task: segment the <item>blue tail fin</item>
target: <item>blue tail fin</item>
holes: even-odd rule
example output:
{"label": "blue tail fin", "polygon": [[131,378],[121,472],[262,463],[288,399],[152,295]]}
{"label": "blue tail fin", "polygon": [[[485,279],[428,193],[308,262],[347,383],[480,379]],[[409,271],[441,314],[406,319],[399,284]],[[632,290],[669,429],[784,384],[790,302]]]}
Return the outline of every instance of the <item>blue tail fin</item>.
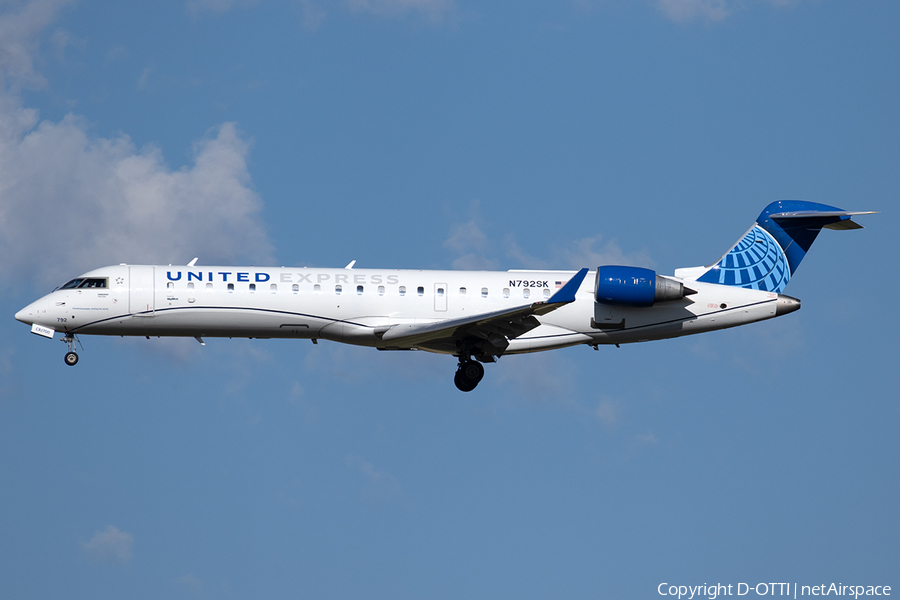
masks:
{"label": "blue tail fin", "polygon": [[868,212],[848,212],[838,208],[811,202],[786,200],[772,203],[765,208],[749,231],[716,263],[712,265],[696,280],[704,282],[728,285],[781,293],[820,232],[822,228],[837,229],[857,229],[863,227],[851,220],[851,216],[872,213]]}

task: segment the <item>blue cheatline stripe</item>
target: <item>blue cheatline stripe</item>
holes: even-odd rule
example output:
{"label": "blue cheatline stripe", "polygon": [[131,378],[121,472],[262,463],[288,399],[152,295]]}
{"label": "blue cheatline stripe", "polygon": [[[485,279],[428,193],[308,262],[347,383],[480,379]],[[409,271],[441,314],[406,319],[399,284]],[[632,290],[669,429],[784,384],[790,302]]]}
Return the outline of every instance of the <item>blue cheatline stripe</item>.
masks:
{"label": "blue cheatline stripe", "polygon": [[152,311],[146,311],[139,313],[131,313],[114,316],[83,324],[71,330],[73,333],[90,326],[106,322],[130,318],[144,314],[181,311],[208,310],[238,310],[243,311],[285,315],[287,316],[309,318],[333,322],[341,322],[353,325],[364,326],[364,325],[347,320],[289,311],[248,307],[208,306],[194,306],[192,307],[179,307],[163,308]]}

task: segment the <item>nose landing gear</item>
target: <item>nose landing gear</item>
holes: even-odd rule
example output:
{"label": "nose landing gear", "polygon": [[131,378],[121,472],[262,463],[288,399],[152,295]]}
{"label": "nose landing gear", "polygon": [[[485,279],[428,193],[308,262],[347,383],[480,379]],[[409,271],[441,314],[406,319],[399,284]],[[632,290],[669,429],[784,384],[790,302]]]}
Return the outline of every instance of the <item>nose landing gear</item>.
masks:
{"label": "nose landing gear", "polygon": [[479,362],[469,359],[463,359],[461,356],[459,366],[454,377],[454,382],[456,386],[460,391],[467,392],[474,390],[484,375],[484,368]]}
{"label": "nose landing gear", "polygon": [[76,339],[74,334],[68,334],[61,340],[67,344],[68,348],[68,352],[65,354],[64,361],[67,365],[72,366],[76,365],[79,359],[78,355],[75,351],[75,345]]}

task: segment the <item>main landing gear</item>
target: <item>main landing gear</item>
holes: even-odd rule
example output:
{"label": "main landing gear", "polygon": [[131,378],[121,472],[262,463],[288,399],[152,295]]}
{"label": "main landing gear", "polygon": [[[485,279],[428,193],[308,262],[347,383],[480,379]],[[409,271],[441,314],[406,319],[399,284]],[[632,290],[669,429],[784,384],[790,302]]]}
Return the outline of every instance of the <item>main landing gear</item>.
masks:
{"label": "main landing gear", "polygon": [[76,365],[79,359],[78,355],[75,351],[75,344],[76,338],[72,335],[67,335],[61,339],[63,342],[67,343],[68,347],[68,351],[65,355],[64,360],[67,365],[72,366]]}
{"label": "main landing gear", "polygon": [[474,390],[484,375],[484,368],[479,362],[466,358],[460,357],[460,363],[458,368],[454,377],[454,382],[456,386],[460,391],[467,392]]}

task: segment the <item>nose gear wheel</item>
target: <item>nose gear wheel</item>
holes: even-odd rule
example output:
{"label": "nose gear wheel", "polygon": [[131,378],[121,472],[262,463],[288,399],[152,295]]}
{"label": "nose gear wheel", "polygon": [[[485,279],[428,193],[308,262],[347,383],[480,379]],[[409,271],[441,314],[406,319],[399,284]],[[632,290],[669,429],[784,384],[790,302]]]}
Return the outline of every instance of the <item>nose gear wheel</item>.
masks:
{"label": "nose gear wheel", "polygon": [[75,343],[78,339],[72,334],[68,334],[60,340],[64,342],[68,345],[68,351],[63,358],[67,366],[72,366],[76,365],[79,359],[78,355],[75,351]]}

